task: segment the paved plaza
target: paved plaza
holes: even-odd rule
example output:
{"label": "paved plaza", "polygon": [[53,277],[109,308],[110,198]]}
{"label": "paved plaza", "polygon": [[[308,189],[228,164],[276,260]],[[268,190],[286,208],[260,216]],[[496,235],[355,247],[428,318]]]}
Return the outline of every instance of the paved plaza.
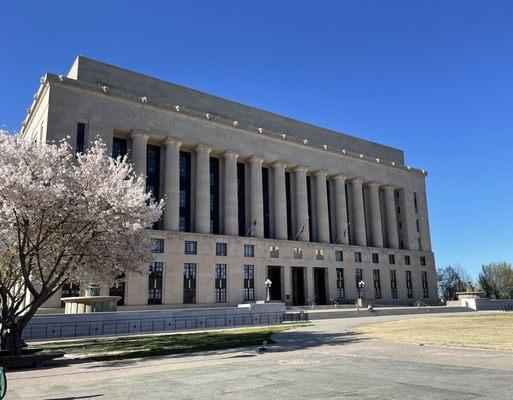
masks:
{"label": "paved plaza", "polygon": [[262,353],[256,348],[237,349],[135,360],[76,364],[67,366],[8,373],[9,389],[8,399],[212,399],[367,399],[511,399],[513,395],[513,352],[439,347],[381,342],[345,333],[346,328],[371,322],[386,321],[401,318],[422,318],[422,315],[369,317],[315,321],[313,325],[276,335],[277,345]]}

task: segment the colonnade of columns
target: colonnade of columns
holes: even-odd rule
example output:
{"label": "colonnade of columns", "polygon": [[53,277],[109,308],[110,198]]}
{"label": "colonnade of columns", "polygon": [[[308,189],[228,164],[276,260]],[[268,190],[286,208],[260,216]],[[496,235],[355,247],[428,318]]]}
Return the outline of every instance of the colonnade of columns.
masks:
{"label": "colonnade of columns", "polygon": [[[310,241],[310,224],[315,224],[317,242],[330,243],[330,221],[327,184],[333,179],[335,204],[333,206],[336,238],[332,238],[335,243],[365,246],[397,248],[399,243],[396,211],[394,195],[394,187],[388,184],[382,185],[376,182],[363,182],[360,178],[348,177],[341,174],[332,176],[326,171],[314,171],[312,177],[316,180],[311,189],[315,191],[315,221],[309,214],[309,204],[307,184],[307,167],[297,166],[291,170],[294,175],[295,211],[295,219],[297,230],[294,235],[297,240]],[[165,167],[164,192],[166,196],[166,205],[164,213],[164,230],[175,231],[179,229],[180,178],[179,173],[181,143],[173,139],[169,139],[164,142],[166,158]],[[195,199],[195,231],[199,233],[210,233],[210,160],[211,148],[200,144],[193,149],[196,154]],[[232,151],[226,151],[222,155],[224,162],[224,205],[224,235],[238,235],[239,227],[237,167],[238,155]],[[273,179],[274,235],[276,239],[288,239],[287,191],[285,175],[287,164],[281,160],[271,164],[273,171]],[[255,237],[264,237],[262,169],[263,157],[253,156],[247,162],[249,169],[249,208],[250,224],[256,222]],[[132,133],[132,160],[138,173],[145,174],[146,148],[149,135],[142,133]],[[368,188],[368,210],[364,205],[363,186]],[[380,198],[384,201],[384,215],[382,219]],[[351,199],[346,192],[346,184],[351,186]],[[348,207],[349,200],[352,206],[352,214],[349,218]],[[371,227],[368,236],[366,227]],[[381,188],[384,194],[380,196]]]}

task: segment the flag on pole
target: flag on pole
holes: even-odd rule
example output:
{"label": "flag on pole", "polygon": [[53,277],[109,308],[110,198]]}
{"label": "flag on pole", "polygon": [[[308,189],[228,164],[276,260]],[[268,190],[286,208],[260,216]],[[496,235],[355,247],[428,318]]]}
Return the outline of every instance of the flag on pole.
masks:
{"label": "flag on pole", "polygon": [[252,237],[256,236],[256,226],[257,220],[255,219],[251,225],[247,233],[246,232],[246,236],[248,236]]}
{"label": "flag on pole", "polygon": [[305,224],[303,224],[300,229],[296,234],[293,239],[294,240],[296,240],[300,234],[302,234],[304,232]]}

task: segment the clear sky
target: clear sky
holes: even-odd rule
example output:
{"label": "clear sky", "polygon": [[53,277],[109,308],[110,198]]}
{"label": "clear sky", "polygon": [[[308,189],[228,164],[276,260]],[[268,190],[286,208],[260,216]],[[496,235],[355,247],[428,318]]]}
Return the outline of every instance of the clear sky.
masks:
{"label": "clear sky", "polygon": [[255,1],[251,2],[237,1],[16,1],[0,0],[1,37],[0,42],[0,128],[18,130],[44,71],[66,74],[75,57],[80,54],[308,122],[403,149],[408,164],[428,170],[427,184],[432,240],[438,266],[458,263],[476,276],[482,263],[504,260],[513,261],[513,0],[435,0]]}

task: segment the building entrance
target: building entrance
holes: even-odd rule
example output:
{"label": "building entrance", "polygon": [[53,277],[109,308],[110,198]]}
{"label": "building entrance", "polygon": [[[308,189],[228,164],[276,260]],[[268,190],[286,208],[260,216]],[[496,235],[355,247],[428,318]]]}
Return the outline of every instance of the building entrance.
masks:
{"label": "building entrance", "polygon": [[292,267],[292,302],[294,306],[300,306],[305,305],[305,295],[304,272],[305,268],[301,267]]}
{"label": "building entrance", "polygon": [[314,283],[315,303],[318,305],[323,305],[327,304],[326,278],[326,268],[314,268]]}
{"label": "building entrance", "polygon": [[275,300],[282,301],[281,278],[281,266],[268,266],[267,277],[271,280],[272,284],[270,291],[271,300]]}

